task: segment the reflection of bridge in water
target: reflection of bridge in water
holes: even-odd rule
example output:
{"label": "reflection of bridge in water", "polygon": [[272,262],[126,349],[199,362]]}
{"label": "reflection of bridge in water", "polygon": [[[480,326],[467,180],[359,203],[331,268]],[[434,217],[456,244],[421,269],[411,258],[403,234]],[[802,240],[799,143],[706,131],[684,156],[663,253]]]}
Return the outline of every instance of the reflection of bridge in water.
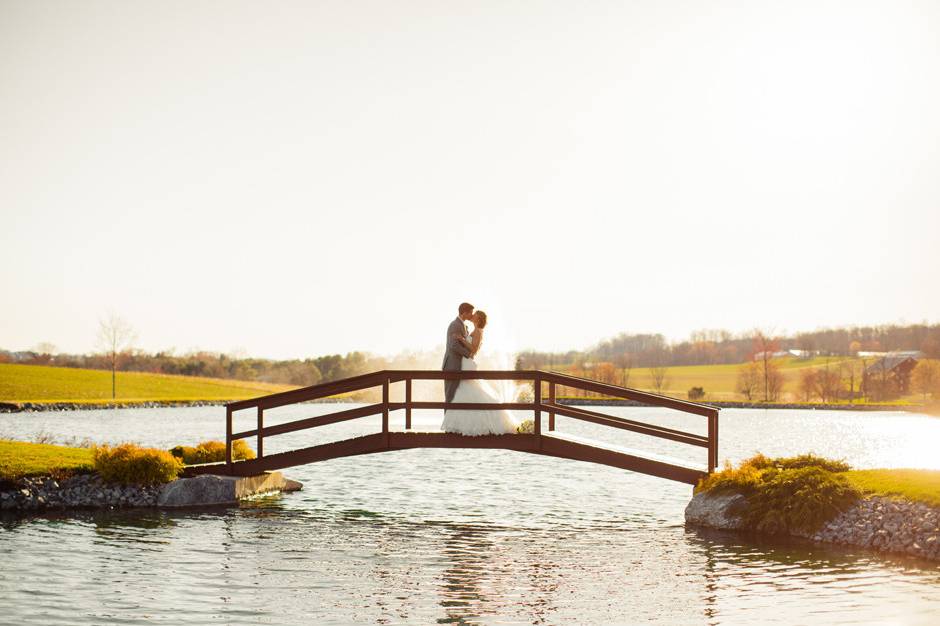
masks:
{"label": "reflection of bridge in water", "polygon": [[[717,464],[718,408],[547,371],[468,371],[464,372],[385,370],[337,381],[231,403],[226,406],[226,463],[188,467],[186,474],[211,473],[245,476],[335,458],[414,448],[471,448],[504,449],[601,464],[692,484],[714,470]],[[413,409],[500,409],[533,411],[533,433],[473,436],[437,431],[416,431],[411,428]],[[701,416],[707,419],[707,436],[700,435],[560,404],[555,400],[558,387],[580,390]],[[423,402],[411,400],[414,380],[473,379],[528,381],[534,385],[532,402],[470,403]],[[560,433],[554,429],[556,415],[704,448],[707,452],[707,465],[697,466],[675,459]],[[269,455],[264,454],[265,438],[374,415],[382,415],[381,432]],[[264,425],[264,410],[380,387],[382,402],[269,426]],[[257,459],[232,461],[232,441],[250,437],[257,437]],[[255,409],[257,422],[254,429],[233,433],[233,414],[237,411]],[[405,411],[404,431],[394,431],[389,429],[389,413],[398,410]],[[390,387],[404,384],[404,402],[390,401]],[[548,413],[547,433],[542,427],[542,413]]]}

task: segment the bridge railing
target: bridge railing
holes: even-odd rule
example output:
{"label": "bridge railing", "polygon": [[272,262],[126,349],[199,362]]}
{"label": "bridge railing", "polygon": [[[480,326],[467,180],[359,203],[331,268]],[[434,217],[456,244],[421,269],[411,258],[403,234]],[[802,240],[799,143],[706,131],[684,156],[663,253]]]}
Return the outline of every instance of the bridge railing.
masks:
{"label": "bridge railing", "polygon": [[[232,445],[235,440],[256,437],[256,453],[259,458],[264,457],[264,438],[375,415],[382,415],[382,432],[387,443],[389,430],[389,412],[396,410],[405,410],[405,430],[412,430],[412,410],[417,409],[490,410],[533,410],[533,435],[542,436],[542,413],[548,413],[548,431],[554,431],[556,415],[660,438],[707,449],[707,465],[709,474],[718,466],[718,408],[554,372],[538,370],[485,370],[448,372],[436,370],[384,370],[341,380],[226,404],[226,465],[232,465]],[[558,403],[557,392],[559,387],[571,388],[701,416],[707,418],[707,435],[701,435]],[[532,382],[534,395],[531,402],[465,403],[416,401],[412,399],[413,382],[421,380],[461,380],[474,379]],[[264,426],[264,411],[270,409],[378,387],[381,387],[381,402],[269,426]],[[256,409],[256,427],[233,433],[233,412],[252,408]],[[390,384],[405,383],[404,402],[390,401]]]}

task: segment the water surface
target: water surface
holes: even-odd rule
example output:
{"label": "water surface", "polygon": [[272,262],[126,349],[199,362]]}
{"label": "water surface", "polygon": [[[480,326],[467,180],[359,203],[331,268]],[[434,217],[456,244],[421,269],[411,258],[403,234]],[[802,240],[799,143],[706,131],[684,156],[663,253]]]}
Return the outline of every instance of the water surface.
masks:
{"label": "water surface", "polygon": [[[425,449],[354,457],[290,469],[286,474],[306,484],[303,492],[254,500],[239,507],[186,512],[127,511],[3,518],[0,528],[0,621],[41,624],[157,623],[192,624],[513,623],[808,624],[940,624],[940,567],[932,563],[865,552],[685,529],[682,514],[692,487],[611,468],[513,452]],[[726,410],[721,413],[721,457],[737,461],[759,450],[772,455],[813,452],[845,459],[857,467],[940,467],[940,419],[904,413]],[[0,436],[27,439],[42,431],[62,440],[135,441],[163,447],[224,436],[222,408],[198,407],[0,415]],[[702,463],[706,451],[559,418],[558,429]],[[377,417],[271,438],[264,442],[268,453],[377,430]],[[704,420],[658,409],[606,408],[611,413],[704,433]],[[266,424],[328,412],[336,407],[309,404],[266,413]],[[416,428],[436,428],[440,417],[431,412],[416,415]],[[240,417],[236,429],[252,427],[251,414]]]}

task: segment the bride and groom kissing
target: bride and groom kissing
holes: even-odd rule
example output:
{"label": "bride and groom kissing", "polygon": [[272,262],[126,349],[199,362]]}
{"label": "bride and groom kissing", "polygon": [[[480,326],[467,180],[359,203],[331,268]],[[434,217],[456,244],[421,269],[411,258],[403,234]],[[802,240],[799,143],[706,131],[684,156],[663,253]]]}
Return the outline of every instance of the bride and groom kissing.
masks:
{"label": "bride and groom kissing", "polygon": [[[474,305],[464,302],[459,305],[457,318],[448,325],[442,371],[467,371],[478,370],[474,357],[479,353],[488,319],[485,312],[481,310],[474,311]],[[468,410],[446,409],[444,420],[441,427],[443,431],[475,436],[479,435],[515,433],[519,424],[507,410]],[[500,403],[499,395],[482,379],[444,380],[446,403]],[[468,332],[466,322],[473,323],[473,332]]]}

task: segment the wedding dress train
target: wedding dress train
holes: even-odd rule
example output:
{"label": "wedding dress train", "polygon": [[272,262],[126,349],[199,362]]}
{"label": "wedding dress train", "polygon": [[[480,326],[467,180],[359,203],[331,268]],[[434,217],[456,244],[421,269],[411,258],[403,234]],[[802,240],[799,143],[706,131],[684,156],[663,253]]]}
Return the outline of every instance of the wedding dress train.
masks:
{"label": "wedding dress train", "polygon": [[[475,436],[479,435],[516,433],[518,424],[508,410],[445,410],[445,416],[441,427],[443,431]],[[494,390],[483,379],[462,379],[452,401],[456,403],[497,403],[501,401]],[[462,370],[477,370],[476,362],[471,359],[463,358],[461,364]]]}

